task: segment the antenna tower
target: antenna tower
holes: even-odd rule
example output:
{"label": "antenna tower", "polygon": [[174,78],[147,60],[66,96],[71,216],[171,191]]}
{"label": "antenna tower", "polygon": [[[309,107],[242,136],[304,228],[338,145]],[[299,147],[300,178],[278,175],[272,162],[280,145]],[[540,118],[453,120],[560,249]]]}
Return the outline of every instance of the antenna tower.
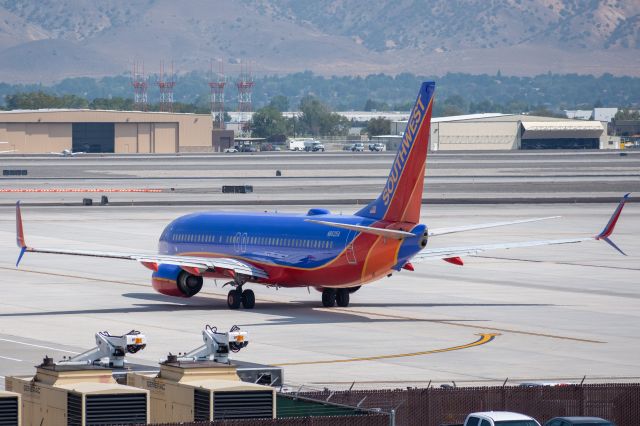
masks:
{"label": "antenna tower", "polygon": [[224,93],[226,81],[223,69],[223,61],[219,59],[219,68],[218,72],[214,74],[213,69],[213,61],[211,62],[210,77],[209,85],[211,92],[210,98],[211,102],[211,110],[214,126],[220,129],[225,129],[224,114],[224,104],[225,100]]}
{"label": "antenna tower", "polygon": [[254,83],[250,68],[247,63],[243,64],[241,62],[241,71],[236,84],[238,92],[238,106],[240,130],[242,135],[247,136],[248,132],[247,126],[249,118],[249,113],[253,111],[252,102],[252,94]]}
{"label": "antenna tower", "polygon": [[143,111],[147,111],[147,91],[148,85],[144,70],[144,63],[134,59],[132,70],[131,79],[131,84],[134,90],[134,110]]}
{"label": "antenna tower", "polygon": [[176,84],[174,70],[174,65],[172,61],[171,66],[171,73],[168,75],[166,81],[165,79],[164,64],[161,60],[160,67],[160,72],[157,84],[160,90],[160,103],[159,108],[161,112],[173,112],[173,106],[174,98],[173,94],[174,88]]}

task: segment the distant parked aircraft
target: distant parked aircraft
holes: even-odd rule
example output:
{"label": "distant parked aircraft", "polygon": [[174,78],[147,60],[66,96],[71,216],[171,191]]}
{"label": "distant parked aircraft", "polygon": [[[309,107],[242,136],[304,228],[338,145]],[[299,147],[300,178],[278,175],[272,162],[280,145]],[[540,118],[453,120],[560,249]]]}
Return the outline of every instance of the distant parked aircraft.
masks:
{"label": "distant parked aircraft", "polygon": [[73,152],[72,150],[68,149],[64,149],[63,151],[59,152],[50,152],[50,154],[52,154],[64,157],[71,157],[82,154],[85,154],[85,152]]}
{"label": "distant parked aircraft", "polygon": [[166,227],[159,238],[159,253],[93,251],[75,247],[53,248],[35,248],[26,244],[19,201],[16,206],[17,244],[20,249],[17,265],[25,252],[33,252],[131,260],[137,261],[152,271],[152,286],[160,293],[171,296],[192,297],[200,291],[205,277],[229,280],[228,306],[232,309],[255,307],[255,296],[252,290],[243,288],[247,283],[278,287],[313,287],[322,293],[322,304],[326,307],[349,305],[350,295],[362,286],[401,270],[414,271],[413,262],[441,260],[457,265],[463,265],[461,257],[493,250],[577,243],[598,240],[603,241],[620,251],[610,238],[629,194],[624,196],[605,227],[599,234],[556,239],[445,247],[428,247],[428,241],[442,235],[530,222],[546,219],[538,218],[440,228],[431,228],[419,223],[435,83],[426,81],[422,86],[387,181],[379,197],[353,215],[338,215],[321,208],[312,208],[305,214],[199,212],[177,218]]}

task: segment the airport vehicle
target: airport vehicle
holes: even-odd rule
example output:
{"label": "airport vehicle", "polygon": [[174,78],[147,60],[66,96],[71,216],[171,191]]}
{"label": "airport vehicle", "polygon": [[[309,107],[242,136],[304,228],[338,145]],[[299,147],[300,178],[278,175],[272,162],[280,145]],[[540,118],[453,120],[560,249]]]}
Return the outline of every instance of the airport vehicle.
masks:
{"label": "airport vehicle", "polygon": [[534,418],[522,414],[510,412],[498,411],[482,412],[472,413],[468,415],[464,423],[464,426],[541,426]]}
{"label": "airport vehicle", "polygon": [[242,146],[241,145],[240,152],[257,152],[257,148],[255,146],[246,144]]}
{"label": "airport vehicle", "polygon": [[544,424],[544,426],[615,426],[615,424],[607,420],[597,417],[579,417],[576,416],[572,417],[558,417],[551,419]]}
{"label": "airport vehicle", "polygon": [[305,151],[310,152],[319,152],[319,151],[323,152],[325,151],[325,147],[324,146],[321,142],[314,140],[307,140],[309,141],[304,141],[304,147]]}
{"label": "airport vehicle", "polygon": [[369,150],[373,152],[381,152],[386,151],[386,145],[382,143],[371,143],[373,144],[369,144]]}
{"label": "airport vehicle", "polygon": [[225,153],[237,153],[238,151],[237,147],[229,147],[231,148],[226,148],[222,151]]}
{"label": "airport vehicle", "polygon": [[138,261],[152,271],[152,286],[161,294],[191,298],[201,290],[205,277],[229,280],[228,306],[233,309],[255,307],[254,291],[243,287],[249,283],[278,287],[313,287],[322,293],[322,304],[326,307],[348,307],[351,294],[362,286],[401,270],[413,271],[415,262],[441,260],[457,265],[464,265],[461,256],[472,255],[492,250],[564,244],[601,240],[623,253],[610,239],[629,194],[624,196],[602,232],[594,236],[435,248],[427,247],[429,240],[442,235],[537,221],[550,218],[535,218],[433,229],[419,223],[435,83],[427,82],[422,85],[387,181],[380,195],[353,215],[331,214],[327,209],[311,208],[306,214],[199,212],[177,218],[166,227],[160,236],[158,253],[92,251],[78,248],[35,248],[26,243],[19,202],[16,206],[17,244],[21,248],[16,267],[26,252],[97,257]]}
{"label": "airport vehicle", "polygon": [[303,139],[290,139],[288,143],[289,148],[287,148],[291,151],[301,151],[305,149],[305,140]]}
{"label": "airport vehicle", "polygon": [[351,151],[356,152],[363,152],[364,150],[364,144],[362,143],[356,143],[352,145],[351,150]]}
{"label": "airport vehicle", "polygon": [[72,157],[78,155],[85,154],[85,152],[75,152],[69,149],[64,149],[60,152],[51,152],[48,154],[59,155],[57,156],[68,157]]}

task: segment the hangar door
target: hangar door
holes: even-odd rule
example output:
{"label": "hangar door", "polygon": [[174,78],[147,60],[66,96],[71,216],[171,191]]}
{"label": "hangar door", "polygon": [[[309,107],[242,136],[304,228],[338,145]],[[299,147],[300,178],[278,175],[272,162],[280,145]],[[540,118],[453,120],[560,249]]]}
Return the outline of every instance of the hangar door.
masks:
{"label": "hangar door", "polygon": [[78,151],[96,153],[113,153],[115,145],[115,127],[114,123],[72,123],[72,148],[74,152]]}
{"label": "hangar door", "polygon": [[592,121],[583,122],[577,121],[560,121],[556,122],[522,122],[521,139],[521,149],[599,149],[600,138],[604,131],[601,123]]}

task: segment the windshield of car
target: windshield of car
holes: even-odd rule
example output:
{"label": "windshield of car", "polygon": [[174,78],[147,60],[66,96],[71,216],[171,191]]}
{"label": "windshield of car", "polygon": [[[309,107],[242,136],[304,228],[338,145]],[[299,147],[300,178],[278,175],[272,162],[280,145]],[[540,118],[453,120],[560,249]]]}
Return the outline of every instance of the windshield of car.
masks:
{"label": "windshield of car", "polygon": [[539,424],[532,420],[512,420],[508,421],[494,421],[495,426],[539,426],[537,425]]}

